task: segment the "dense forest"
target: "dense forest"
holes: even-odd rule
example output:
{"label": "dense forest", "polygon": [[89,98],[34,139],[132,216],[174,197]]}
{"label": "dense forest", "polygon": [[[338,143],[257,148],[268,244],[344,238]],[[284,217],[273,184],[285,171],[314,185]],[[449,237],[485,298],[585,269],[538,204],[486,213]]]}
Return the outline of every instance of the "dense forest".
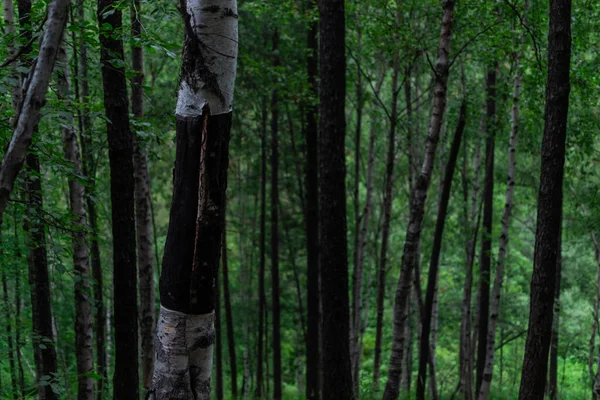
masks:
{"label": "dense forest", "polygon": [[593,0],[304,0],[257,1],[253,0],[3,0],[0,43],[0,399],[154,400],[257,399],[357,400],[362,399],[600,399],[600,176],[595,168],[600,161],[600,4]]}

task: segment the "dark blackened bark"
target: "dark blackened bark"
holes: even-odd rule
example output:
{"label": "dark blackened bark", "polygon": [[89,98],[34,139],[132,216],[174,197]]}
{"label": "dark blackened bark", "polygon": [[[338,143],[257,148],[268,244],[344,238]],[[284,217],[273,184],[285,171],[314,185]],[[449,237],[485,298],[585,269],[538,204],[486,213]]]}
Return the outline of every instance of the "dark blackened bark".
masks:
{"label": "dark blackened bark", "polygon": [[344,112],[346,59],[345,54],[345,19],[344,2],[340,0],[319,0],[320,24],[320,111],[319,164],[319,256],[322,302],[322,341],[323,351],[321,367],[323,371],[322,394],[324,400],[354,399],[349,347],[349,312],[345,182],[346,172],[344,148],[345,140],[345,116]]}
{"label": "dark blackened bark", "polygon": [[559,254],[557,259],[556,278],[554,310],[554,314],[552,328],[552,333],[550,349],[550,366],[548,388],[548,394],[551,400],[557,400],[559,392],[558,389],[558,352],[559,338],[560,298],[562,270],[562,225],[561,228],[561,232],[559,235]]}
{"label": "dark blackened bark", "polygon": [[[154,366],[155,296],[153,247],[152,236],[153,238],[150,199],[150,187],[147,156],[141,148],[136,132],[132,134],[134,158],[135,208],[138,271],[140,311],[139,309],[139,322],[141,345],[142,385],[145,391],[150,390]],[[131,4],[131,25],[132,37],[135,41],[131,51],[132,68],[135,75],[132,80],[131,95],[131,103],[133,116],[137,120],[142,120],[144,116],[143,104],[144,62],[143,48],[140,43],[142,39],[141,8],[141,0],[134,0]]]}
{"label": "dark blackened bark", "polygon": [[385,400],[394,400],[398,398],[400,387],[400,378],[402,371],[405,352],[406,334],[406,325],[408,321],[408,299],[412,282],[412,275],[417,259],[427,196],[433,170],[437,145],[439,138],[446,105],[450,47],[455,1],[447,0],[443,4],[443,13],[438,51],[438,58],[435,73],[434,101],[423,163],[420,174],[415,182],[414,191],[411,201],[409,224],[407,229],[401,268],[401,273],[395,296],[393,337],[392,352],[389,365],[388,378],[383,398]]}
{"label": "dark blackened bark", "polygon": [[553,309],[556,284],[556,270],[559,253],[559,241],[562,212],[564,163],[570,87],[571,19],[571,0],[550,0],[550,11],[548,58],[548,77],[546,93],[545,126],[541,152],[541,169],[534,262],[531,286],[531,295],[529,324],[522,370],[519,400],[543,399],[547,374],[547,365],[552,327],[553,313],[548,311]]}
{"label": "dark blackened bark", "polygon": [[56,377],[57,371],[57,357],[55,345],[55,339],[52,324],[53,319],[46,247],[45,225],[39,216],[43,209],[43,203],[40,166],[38,155],[30,154],[26,158],[26,165],[28,169],[28,175],[25,183],[28,204],[24,226],[28,236],[29,253],[28,257],[30,289],[31,293],[33,338],[32,343],[34,347],[39,400],[54,400],[58,398],[49,384],[41,384],[40,378],[44,376]]}
{"label": "dark blackened bark", "polygon": [[390,120],[390,127],[388,137],[388,145],[386,161],[386,169],[384,181],[383,220],[381,237],[382,242],[381,246],[379,263],[377,272],[376,295],[376,305],[377,309],[376,326],[376,332],[373,381],[375,391],[379,390],[382,344],[385,289],[385,280],[387,265],[387,258],[389,242],[393,196],[394,171],[396,156],[396,124],[397,102],[399,93],[397,89],[399,70],[399,56],[397,52],[394,56],[392,83],[393,88],[392,93],[392,112]]}
{"label": "dark blackened bark", "polygon": [[486,85],[487,98],[486,115],[485,175],[484,180],[483,203],[483,228],[482,233],[479,278],[479,291],[478,298],[479,302],[476,374],[476,393],[479,393],[482,381],[486,358],[487,340],[490,297],[490,282],[492,241],[491,240],[493,220],[494,161],[495,145],[496,91],[496,65],[494,64],[488,67]]}
{"label": "dark blackened bark", "polygon": [[266,251],[265,247],[266,241],[266,181],[267,167],[266,144],[267,121],[268,117],[267,110],[266,101],[263,100],[262,109],[261,125],[262,129],[261,146],[261,159],[260,216],[259,261],[259,305],[257,359],[257,382],[255,394],[256,398],[261,399],[263,395],[263,364],[264,330],[266,306],[265,285],[265,271]]}
{"label": "dark blackened bark", "polygon": [[[317,117],[318,113],[316,104],[317,96],[317,87],[318,61],[317,56],[318,48],[317,33],[319,24],[315,21],[310,24],[307,35],[307,46],[308,50],[307,67],[308,83],[312,101],[306,107],[306,129],[305,133],[306,151],[306,216],[305,220],[306,230],[307,264],[307,323],[306,358],[306,394],[307,400],[320,400],[319,375],[320,368],[319,355],[319,306],[320,302],[319,283],[318,230],[318,137]],[[308,8],[311,13],[317,8],[314,0],[308,0]]]}
{"label": "dark blackened bark", "polygon": [[233,313],[232,313],[230,289],[229,284],[229,277],[227,253],[227,240],[225,224],[223,229],[222,250],[221,254],[222,260],[223,288],[223,293],[227,332],[227,337],[229,360],[232,398],[237,398],[237,366],[234,335]]}
{"label": "dark blackened bark", "polygon": [[439,261],[441,252],[443,233],[445,225],[452,183],[463,133],[465,128],[467,104],[464,99],[460,109],[457,125],[452,142],[448,159],[445,170],[440,200],[432,250],[428,279],[425,302],[423,311],[419,358],[419,370],[417,382],[417,399],[421,400],[425,398],[427,372],[428,361],[430,356],[430,342],[429,338],[432,321],[432,314],[434,298],[437,291],[437,284],[439,273]]}
{"label": "dark blackened bark", "polygon": [[[105,113],[109,122],[106,124],[109,149],[110,168],[112,232],[113,240],[113,275],[115,334],[115,371],[113,379],[114,396],[115,400],[139,398],[138,377],[138,328],[135,219],[134,206],[134,186],[133,143],[129,123],[129,112],[127,90],[124,67],[115,65],[114,59],[124,61],[123,42],[116,34],[122,28],[122,14],[113,0],[98,0],[98,20],[100,32],[101,56]],[[112,26],[110,30],[106,31],[106,25]]]}
{"label": "dark blackened bark", "polygon": [[[275,400],[280,400],[282,396],[281,350],[280,319],[279,251],[278,203],[279,202],[278,173],[279,154],[278,145],[278,120],[279,116],[278,93],[277,89],[273,89],[271,96],[271,181],[271,239],[270,253],[271,259],[271,284],[272,306],[272,315],[273,333],[272,338],[273,354],[273,377],[274,381],[273,390],[273,395]],[[272,41],[272,48],[274,53],[273,62],[274,69],[278,67],[279,61],[277,54],[279,37],[277,29],[273,32]]]}

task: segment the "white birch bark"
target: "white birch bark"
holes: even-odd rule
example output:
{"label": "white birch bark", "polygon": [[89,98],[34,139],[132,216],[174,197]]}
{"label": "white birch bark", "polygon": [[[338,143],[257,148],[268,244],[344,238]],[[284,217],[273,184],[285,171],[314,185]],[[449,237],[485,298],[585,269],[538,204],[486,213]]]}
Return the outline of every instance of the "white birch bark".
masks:
{"label": "white birch bark", "polygon": [[26,82],[26,89],[23,102],[10,143],[0,166],[0,225],[1,225],[4,213],[17,176],[23,165],[27,151],[31,143],[34,129],[40,118],[40,110],[44,103],[47,91],[67,16],[68,0],[55,0],[48,5],[48,18],[38,57]]}
{"label": "white birch bark", "polygon": [[[504,275],[504,269],[507,256],[510,222],[513,203],[515,180],[516,158],[516,148],[519,125],[519,114],[520,92],[522,81],[522,76],[520,64],[521,53],[518,53],[515,62],[515,72],[513,92],[513,101],[511,115],[511,129],[509,141],[509,153],[507,183],[507,187],[505,195],[505,204],[501,224],[502,225],[499,245],[499,249],[491,301],[489,322],[486,345],[486,357],[482,381],[478,398],[480,400],[487,400],[490,392],[494,363],[495,340],[500,308],[500,300]],[[524,33],[521,39],[522,44],[525,38]]]}
{"label": "white birch bark", "polygon": [[[90,297],[91,292],[90,281],[89,255],[86,237],[86,220],[84,188],[77,177],[82,175],[79,147],[77,141],[74,125],[73,115],[71,113],[64,122],[62,129],[62,140],[65,159],[72,164],[74,171],[68,180],[69,192],[69,202],[74,230],[72,234],[73,262],[75,273],[75,325],[76,353],[78,376],[78,400],[93,400],[94,393],[92,376],[85,376],[93,370],[92,311]],[[69,67],[66,49],[63,44],[59,50],[57,61],[58,77],[57,81],[58,95],[67,109],[71,107],[69,76]]]}

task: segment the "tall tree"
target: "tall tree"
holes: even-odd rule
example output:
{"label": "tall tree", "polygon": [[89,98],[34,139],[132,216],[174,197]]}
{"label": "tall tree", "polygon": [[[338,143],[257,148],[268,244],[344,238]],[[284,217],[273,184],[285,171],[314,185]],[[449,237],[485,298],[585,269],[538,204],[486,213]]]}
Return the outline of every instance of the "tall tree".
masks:
{"label": "tall tree", "polygon": [[318,0],[320,19],[320,124],[320,132],[318,149],[319,171],[319,259],[322,313],[322,369],[323,373],[322,398],[326,400],[354,398],[349,347],[349,312],[345,182],[346,172],[344,148],[345,140],[345,72],[346,68],[345,45],[345,9],[343,0]]}
{"label": "tall tree", "polygon": [[[72,166],[73,170],[68,180],[69,190],[69,201],[74,231],[72,235],[73,257],[73,262],[75,274],[75,332],[78,384],[78,400],[94,400],[94,381],[90,374],[93,370],[92,305],[90,301],[91,296],[89,257],[88,247],[86,237],[86,227],[85,194],[83,185],[78,178],[82,174],[79,148],[72,114],[67,114],[66,119],[63,124],[62,134],[63,150],[65,158]],[[59,50],[57,61],[58,73],[57,95],[64,104],[65,108],[70,109],[72,102],[69,75],[69,66],[66,48],[63,44]]]}
{"label": "tall tree", "polygon": [[129,120],[129,105],[124,65],[123,42],[121,38],[122,20],[122,12],[114,0],[98,0],[98,19],[101,50],[102,77],[104,93],[104,105],[107,121],[106,127],[108,141],[110,165],[110,179],[113,255],[114,328],[115,348],[115,370],[113,378],[114,399],[133,399],[139,397],[138,356],[138,326],[135,219],[134,204],[134,186],[133,143]]}
{"label": "tall tree", "polygon": [[435,159],[435,154],[440,135],[443,117],[445,111],[447,96],[447,85],[449,69],[449,57],[455,2],[454,0],[444,0],[443,5],[443,13],[438,51],[438,58],[435,70],[434,100],[422,169],[413,188],[414,193],[411,197],[410,214],[401,266],[401,273],[396,292],[394,311],[394,323],[392,351],[388,372],[388,378],[383,396],[384,400],[394,400],[398,398],[400,387],[400,379],[405,350],[406,332],[405,327],[408,321],[408,297],[412,280],[412,273],[415,265],[421,234],[426,201]]}
{"label": "tall tree", "polygon": [[[150,389],[154,366],[155,299],[154,270],[154,259],[153,255],[150,187],[147,156],[141,147],[136,132],[132,135],[133,149],[135,196],[135,223],[137,238],[137,255],[139,290],[139,312],[141,347],[142,377],[142,386],[146,392]],[[142,4],[140,0],[134,0],[131,4],[131,28],[133,41],[131,52],[132,68],[135,75],[132,80],[131,97],[132,112],[135,120],[140,121],[144,118],[144,57],[143,48],[141,44],[142,38],[141,8]]]}
{"label": "tall tree", "polygon": [[547,375],[547,365],[552,327],[554,300],[557,260],[559,256],[559,240],[562,215],[563,187],[566,135],[568,115],[570,86],[571,30],[571,0],[550,0],[550,12],[548,54],[548,75],[546,91],[545,121],[541,152],[541,169],[533,272],[531,282],[529,323],[525,349],[519,394],[519,400],[543,399]]}
{"label": "tall tree", "polygon": [[[559,342],[560,300],[562,273],[562,224],[561,224],[559,240],[559,255],[557,259],[556,277],[555,294],[554,292],[555,301],[554,303],[552,333],[550,352],[550,366],[548,388],[548,394],[551,400],[557,400],[559,395],[558,386],[558,348]],[[600,389],[600,385],[595,384],[594,387]]]}
{"label": "tall tree", "polygon": [[419,370],[417,382],[417,400],[423,400],[425,396],[427,373],[427,367],[431,356],[430,351],[430,342],[429,338],[432,322],[432,313],[435,294],[437,290],[439,275],[439,266],[442,244],[443,234],[447,217],[447,213],[454,172],[456,166],[462,138],[466,123],[467,102],[464,98],[459,113],[457,125],[452,142],[445,170],[440,198],[429,270],[425,302],[423,311],[419,358]]}
{"label": "tall tree", "polygon": [[256,377],[257,381],[255,395],[256,398],[261,399],[263,395],[263,363],[264,331],[266,310],[265,277],[266,249],[265,250],[266,240],[266,192],[267,160],[266,150],[267,132],[267,122],[268,116],[266,102],[263,98],[262,104],[261,121],[261,167],[260,190],[260,218],[259,259],[259,268],[258,275],[259,285],[258,289],[259,305],[257,357],[257,372]]}
{"label": "tall tree", "polygon": [[227,253],[227,244],[226,225],[223,229],[222,250],[221,254],[222,260],[223,295],[225,310],[225,316],[227,331],[227,338],[229,359],[231,386],[232,397],[236,399],[238,390],[237,385],[237,366],[235,346],[235,336],[233,320],[229,280],[229,273]]}
{"label": "tall tree", "polygon": [[[306,196],[306,216],[305,221],[307,257],[307,327],[306,350],[306,394],[307,400],[320,400],[320,393],[319,370],[320,372],[319,351],[320,334],[319,329],[320,303],[319,283],[318,226],[318,129],[317,122],[318,112],[317,105],[318,44],[317,35],[319,22],[312,18],[307,31],[307,54],[306,65],[310,98],[308,103],[305,107],[306,114],[305,119],[306,166],[305,170]],[[314,13],[316,9],[315,0],[307,0],[307,12]]]}
{"label": "tall tree", "polygon": [[199,400],[210,399],[214,332],[215,285],[220,257],[224,223],[232,107],[238,48],[237,0],[181,0],[180,5],[185,31],[179,91],[176,112],[176,153],[173,192],[168,230],[160,282],[160,309],[156,337],[156,357],[152,391],[155,400]]}

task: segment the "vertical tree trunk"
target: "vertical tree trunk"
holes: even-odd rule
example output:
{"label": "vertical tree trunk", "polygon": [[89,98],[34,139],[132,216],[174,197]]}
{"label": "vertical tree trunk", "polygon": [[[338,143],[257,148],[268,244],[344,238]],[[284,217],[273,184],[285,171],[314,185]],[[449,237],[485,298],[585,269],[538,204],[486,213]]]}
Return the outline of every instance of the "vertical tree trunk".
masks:
{"label": "vertical tree trunk", "polygon": [[508,159],[507,187],[505,197],[505,204],[502,217],[502,228],[499,243],[498,257],[496,263],[496,270],[493,288],[489,321],[486,343],[487,347],[485,365],[482,378],[482,382],[478,396],[479,400],[487,400],[491,389],[491,385],[494,363],[494,353],[496,345],[496,328],[498,323],[500,308],[500,299],[504,275],[504,268],[507,257],[508,247],[510,222],[513,203],[515,181],[516,159],[516,148],[519,123],[519,114],[520,92],[522,76],[520,63],[521,55],[519,50],[515,60],[515,73],[513,91],[513,101],[511,117],[511,130],[509,140]]}
{"label": "vertical tree trunk", "polygon": [[[79,146],[77,141],[73,117],[71,114],[62,129],[63,152],[66,160],[72,164],[73,171],[68,181],[69,191],[69,203],[72,216],[72,225],[76,231],[72,234],[73,262],[75,274],[75,335],[78,385],[77,400],[94,400],[94,382],[90,374],[93,370],[92,305],[90,301],[91,297],[89,257],[86,235],[86,225],[85,198],[84,187],[77,177],[82,175]],[[63,44],[59,50],[57,61],[58,66],[57,89],[57,95],[67,109],[71,106],[71,93],[69,75],[69,66],[66,48]]]}
{"label": "vertical tree trunk", "polygon": [[558,356],[559,334],[560,300],[562,263],[562,227],[561,225],[559,240],[559,255],[557,260],[556,279],[554,312],[550,353],[550,368],[549,375],[548,394],[551,400],[557,400],[559,395],[558,388]]}
{"label": "vertical tree trunk", "polygon": [[267,117],[268,119],[266,101],[263,100],[261,122],[262,135],[261,140],[261,180],[260,195],[261,199],[260,212],[260,216],[259,261],[259,307],[258,330],[257,361],[257,383],[255,397],[259,399],[263,397],[263,362],[264,333],[263,331],[265,323],[264,319],[266,310],[265,282],[266,240],[266,190],[267,160],[266,151]]}
{"label": "vertical tree trunk", "polygon": [[596,294],[593,305],[593,315],[592,328],[589,341],[588,371],[592,385],[592,398],[596,400],[600,398],[600,394],[596,389],[599,373],[597,368],[594,372],[594,360],[596,356],[596,337],[598,333],[598,323],[600,316],[600,245],[593,231],[590,235],[595,249],[595,256],[597,264]]}
{"label": "vertical tree trunk", "polygon": [[445,169],[436,225],[428,278],[425,302],[423,311],[421,336],[419,356],[419,369],[417,383],[417,400],[425,400],[425,395],[428,363],[430,356],[430,342],[429,338],[432,321],[433,302],[437,291],[439,272],[439,263],[441,252],[443,235],[446,219],[449,200],[453,178],[461,142],[466,122],[467,102],[463,100],[460,110],[456,129]]}
{"label": "vertical tree trunk", "polygon": [[[218,273],[225,216],[225,203],[234,82],[237,62],[237,2],[233,0],[210,1],[198,0],[181,0],[180,9],[183,16],[185,32],[181,78],[176,111],[177,124],[176,128],[177,142],[173,198],[160,282],[160,296],[161,304],[156,337],[156,358],[153,386],[154,400],[208,400],[211,395],[211,378],[214,337],[215,281]],[[207,28],[213,35],[202,35]]]}
{"label": "vertical tree trunk", "polygon": [[[2,270],[1,276],[2,282],[3,300],[5,311],[5,321],[8,352],[8,356],[10,372],[12,395],[11,397],[16,400],[19,395],[15,362],[15,347],[13,343],[11,306],[9,299],[7,279],[5,272]],[[17,352],[18,350],[18,343],[17,345]]]}
{"label": "vertical tree trunk", "polygon": [[531,283],[531,299],[528,331],[523,362],[519,400],[543,399],[547,374],[547,364],[553,317],[552,312],[554,301],[559,238],[562,215],[563,183],[566,135],[570,87],[571,13],[571,0],[550,0],[550,11],[548,58],[548,77],[546,93],[545,125],[541,153],[541,169],[535,249],[534,254],[534,266]]}
{"label": "vertical tree trunk", "polygon": [[[313,19],[308,28],[307,37],[307,45],[308,51],[306,63],[309,90],[311,95],[311,101],[306,106],[306,126],[305,130],[306,158],[305,178],[306,186],[306,216],[305,220],[307,257],[307,329],[306,354],[306,400],[320,400],[320,385],[319,378],[320,364],[319,360],[320,354],[319,348],[320,336],[319,330],[320,302],[319,284],[318,225],[318,148],[317,105],[318,43],[317,38],[318,22]],[[307,0],[307,7],[309,12],[314,12],[316,7],[315,0]]]}
{"label": "vertical tree trunk", "polygon": [[487,98],[486,115],[485,175],[484,179],[483,204],[483,230],[482,234],[479,275],[478,305],[479,309],[477,325],[478,329],[476,373],[476,393],[479,393],[483,379],[487,347],[489,307],[492,240],[491,240],[493,221],[494,162],[496,119],[496,62],[488,67],[486,82],[486,94]]}
{"label": "vertical tree trunk", "polygon": [[54,393],[50,384],[40,379],[45,376],[49,376],[51,382],[57,374],[57,358],[53,325],[50,285],[46,248],[45,224],[41,221],[39,216],[43,208],[43,199],[41,182],[40,163],[36,154],[27,154],[26,161],[28,172],[25,183],[28,204],[24,226],[28,236],[28,246],[30,250],[28,255],[29,275],[31,290],[32,316],[33,337],[32,342],[34,349],[39,400],[54,400],[59,397]]}
{"label": "vertical tree trunk", "polygon": [[[147,156],[141,148],[136,132],[132,133],[133,149],[135,200],[135,222],[137,245],[137,255],[139,290],[139,324],[141,343],[142,385],[146,393],[151,387],[154,363],[155,301],[154,268],[150,198],[150,187]],[[135,119],[141,121],[144,117],[143,101],[144,63],[143,49],[141,45],[141,0],[134,0],[131,4],[131,31],[134,42],[131,50],[132,68],[135,74],[132,80],[131,97],[132,112]]]}
{"label": "vertical tree trunk", "polygon": [[400,379],[405,350],[405,327],[408,321],[408,297],[412,280],[412,274],[416,259],[421,235],[427,193],[430,185],[436,150],[446,105],[448,72],[449,68],[449,57],[455,0],[445,0],[443,4],[443,14],[438,53],[438,59],[435,72],[435,98],[432,112],[423,165],[414,187],[414,195],[411,202],[409,224],[407,230],[401,269],[401,273],[396,292],[394,311],[394,323],[392,353],[389,365],[387,382],[383,398],[387,400],[397,400],[400,388]]}
{"label": "vertical tree trunk", "polygon": [[221,251],[222,261],[223,287],[223,291],[227,332],[228,352],[229,356],[230,374],[232,398],[236,399],[238,391],[237,388],[237,363],[236,359],[234,327],[229,284],[229,279],[227,255],[227,248],[226,223],[224,222],[222,245],[222,253]]}
{"label": "vertical tree trunk", "polygon": [[390,121],[390,126],[388,136],[388,146],[386,160],[386,170],[384,179],[383,222],[381,237],[382,242],[380,252],[380,259],[377,273],[376,294],[377,317],[376,320],[376,333],[373,382],[375,391],[379,391],[383,329],[383,325],[385,290],[385,281],[387,266],[387,255],[389,243],[393,194],[394,172],[396,153],[396,123],[397,101],[399,92],[397,87],[398,83],[399,69],[399,54],[396,52],[394,56],[392,82],[392,111]]}
{"label": "vertical tree trunk", "polygon": [[[215,342],[215,348],[216,354],[215,358],[216,362],[216,391],[215,391],[217,400],[223,400],[224,395],[223,384],[223,369],[222,352],[223,344],[222,340],[221,321],[222,317],[221,312],[221,291],[219,275],[217,274],[215,281],[215,329],[216,333]],[[226,262],[223,256],[224,245],[223,247],[222,254],[222,263]]]}
{"label": "vertical tree trunk", "polygon": [[468,183],[467,160],[467,154],[466,147],[463,155],[462,180],[464,203],[464,220],[466,229],[465,254],[465,279],[463,287],[463,294],[461,306],[461,322],[459,346],[459,357],[460,375],[459,392],[462,398],[466,400],[473,400],[474,396],[473,391],[473,346],[471,326],[472,320],[471,304],[473,281],[473,268],[479,223],[479,216],[477,204],[480,188],[479,182],[481,162],[480,153],[480,143],[478,142],[475,149],[473,164],[474,164],[474,170],[473,185],[471,193],[471,201],[469,203]]}
{"label": "vertical tree trunk", "polygon": [[[31,143],[35,127],[40,119],[40,110],[45,101],[46,94],[67,17],[68,0],[54,0],[48,5],[47,20],[41,45],[41,51],[24,83],[23,101],[8,148],[0,165],[0,226],[2,222],[4,213],[17,176],[24,164],[28,149]],[[20,22],[23,15],[21,11],[23,7],[19,7]],[[31,11],[30,5],[27,14]]]}
{"label": "vertical tree trunk", "polygon": [[323,373],[322,392],[323,400],[354,399],[350,356],[348,274],[346,224],[346,207],[345,184],[346,173],[344,149],[345,137],[345,72],[346,68],[345,45],[345,15],[344,2],[340,0],[319,0],[320,28],[320,117],[319,158],[319,256],[322,302],[322,369]]}
{"label": "vertical tree trunk", "polygon": [[[105,345],[106,341],[106,316],[103,292],[103,279],[99,244],[97,236],[98,232],[96,204],[93,198],[95,190],[95,170],[92,151],[91,122],[89,114],[89,94],[87,44],[83,34],[81,34],[78,41],[79,45],[79,74],[75,82],[76,95],[82,105],[80,124],[80,136],[82,159],[82,172],[88,179],[88,184],[86,192],[86,205],[88,214],[90,251],[92,276],[94,284],[94,292],[93,297],[95,311],[94,322],[94,330],[97,371],[103,377],[96,382],[96,400],[103,400],[104,383],[107,378],[107,350]],[[80,25],[85,25],[85,13],[84,0],[77,0],[77,17]]]}
{"label": "vertical tree trunk", "polygon": [[[271,266],[272,320],[273,326],[272,344],[273,348],[273,377],[274,381],[273,390],[273,395],[275,400],[280,400],[282,396],[281,346],[280,325],[280,300],[279,269],[279,240],[278,217],[279,188],[278,187],[278,165],[279,161],[278,138],[278,117],[279,113],[278,106],[278,93],[277,89],[273,89],[271,96],[271,192],[270,198],[271,202],[271,248],[270,246]],[[279,64],[279,59],[277,55],[278,49],[279,35],[277,29],[275,29],[272,36],[273,63],[273,67],[277,68]]]}
{"label": "vertical tree trunk", "polygon": [[[122,26],[122,13],[113,0],[98,0],[98,22],[100,29],[101,59],[105,110],[108,121],[106,125],[109,150],[110,169],[111,205],[113,252],[114,329],[115,334],[115,370],[113,380],[114,396],[115,400],[135,399],[139,398],[138,355],[138,321],[137,298],[136,245],[134,198],[133,142],[129,122],[127,90],[124,67],[115,65],[114,59],[124,61],[123,43],[118,33]],[[111,27],[108,31],[106,25]]]}

